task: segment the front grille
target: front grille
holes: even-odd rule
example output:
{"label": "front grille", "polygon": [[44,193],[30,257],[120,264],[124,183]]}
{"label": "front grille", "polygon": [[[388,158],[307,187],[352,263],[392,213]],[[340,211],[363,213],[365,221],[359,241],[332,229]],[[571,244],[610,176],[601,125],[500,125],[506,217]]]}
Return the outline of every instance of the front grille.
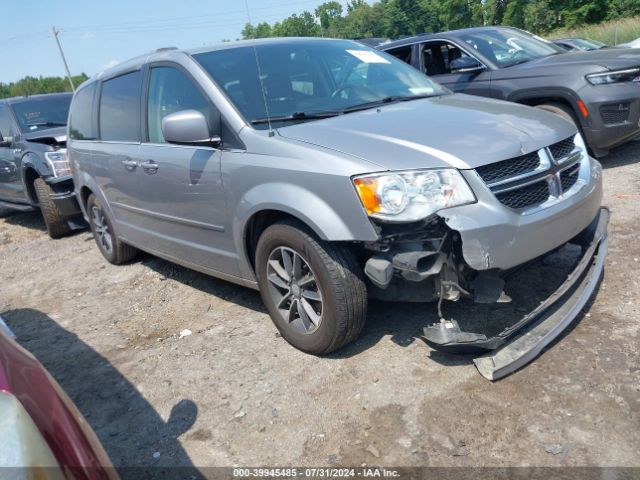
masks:
{"label": "front grille", "polygon": [[621,124],[627,122],[629,118],[630,110],[628,103],[623,103],[619,104],[612,104],[602,105],[600,108],[600,113],[603,121],[605,125]]}
{"label": "front grille", "polygon": [[571,167],[565,170],[560,173],[560,179],[563,192],[568,190],[575,185],[578,179],[580,167],[580,164],[576,164]]}
{"label": "front grille", "polygon": [[542,180],[529,185],[502,193],[497,193],[496,196],[501,203],[508,207],[515,209],[520,209],[541,204],[549,198],[550,193],[548,184],[546,180]]}
{"label": "front grille", "polygon": [[550,146],[549,150],[554,159],[558,161],[568,156],[575,148],[575,142],[573,136],[561,141],[556,143]]}
{"label": "front grille", "polygon": [[540,165],[540,161],[537,151],[514,158],[479,167],[475,170],[487,184],[511,177],[514,177],[534,170]]}
{"label": "front grille", "polygon": [[580,172],[583,161],[587,157],[576,147],[574,135],[536,152],[478,167],[476,171],[501,204],[522,214],[527,214],[535,210],[543,204],[564,198],[564,193],[575,186],[580,176]]}

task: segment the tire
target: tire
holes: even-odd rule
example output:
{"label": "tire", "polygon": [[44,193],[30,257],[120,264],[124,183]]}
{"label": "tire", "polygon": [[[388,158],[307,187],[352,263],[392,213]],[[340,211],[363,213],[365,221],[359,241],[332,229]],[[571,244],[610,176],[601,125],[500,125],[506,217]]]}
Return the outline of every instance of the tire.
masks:
{"label": "tire", "polygon": [[121,241],[115,233],[112,222],[107,213],[98,200],[92,193],[87,200],[87,211],[89,218],[90,227],[97,245],[100,251],[107,261],[115,265],[119,265],[127,262],[133,259],[137,254],[137,249]]}
{"label": "tire", "polygon": [[544,104],[538,105],[535,107],[555,114],[561,117],[570,122],[580,131],[580,125],[575,116],[574,112],[568,107],[564,105],[555,103],[548,104]]}
{"label": "tire", "polygon": [[36,178],[33,185],[40,209],[42,213],[49,236],[54,239],[62,237],[69,234],[71,230],[66,220],[51,198],[51,189],[42,178]]}
{"label": "tire", "polygon": [[[367,313],[367,292],[361,271],[352,252],[342,247],[321,240],[296,221],[283,221],[267,228],[260,237],[256,249],[256,272],[261,295],[273,321],[283,338],[296,348],[309,354],[324,355],[340,348],[356,339],[364,327]],[[290,268],[287,274],[285,259],[288,255]]]}

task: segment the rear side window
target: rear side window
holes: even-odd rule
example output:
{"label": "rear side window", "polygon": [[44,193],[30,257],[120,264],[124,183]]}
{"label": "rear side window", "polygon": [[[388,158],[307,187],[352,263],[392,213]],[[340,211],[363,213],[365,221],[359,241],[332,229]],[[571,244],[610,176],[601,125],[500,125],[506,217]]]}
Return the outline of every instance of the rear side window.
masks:
{"label": "rear side window", "polygon": [[97,83],[92,83],[77,92],[72,102],[69,118],[69,137],[76,140],[93,140],[97,138],[93,119],[94,115],[94,99]]}
{"label": "rear side window", "polygon": [[148,96],[148,107],[147,105],[149,139],[150,143],[165,143],[161,128],[162,120],[165,116],[182,110],[193,109],[201,112],[211,125],[212,113],[210,105],[208,101],[190,79],[178,69],[170,67],[153,67],[151,71]]}
{"label": "rear side window", "polygon": [[100,135],[101,140],[107,141],[140,142],[140,106],[141,84],[141,72],[138,71],[120,76],[106,81],[103,84],[100,102],[100,111],[99,115]]}

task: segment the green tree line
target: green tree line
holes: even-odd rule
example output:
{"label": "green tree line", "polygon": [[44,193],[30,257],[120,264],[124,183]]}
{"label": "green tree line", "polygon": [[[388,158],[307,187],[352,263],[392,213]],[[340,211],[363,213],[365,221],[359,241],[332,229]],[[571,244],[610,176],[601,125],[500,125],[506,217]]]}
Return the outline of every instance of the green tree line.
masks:
{"label": "green tree line", "polygon": [[[53,93],[71,91],[67,77],[39,77],[27,76],[18,81],[9,83],[4,83],[0,82],[0,99],[18,96],[31,95],[47,93]],[[89,78],[83,73],[72,77],[74,84],[77,86]]]}
{"label": "green tree line", "polygon": [[348,0],[345,10],[340,2],[334,1],[325,2],[312,12],[306,11],[288,17],[272,24],[264,22],[255,25],[247,23],[242,31],[243,39],[288,36],[320,36],[342,38],[357,38],[378,37],[393,38],[425,32],[434,32],[485,25],[509,25],[542,34],[561,28],[571,28],[583,25],[640,15],[640,0],[381,0],[373,3],[362,0]]}

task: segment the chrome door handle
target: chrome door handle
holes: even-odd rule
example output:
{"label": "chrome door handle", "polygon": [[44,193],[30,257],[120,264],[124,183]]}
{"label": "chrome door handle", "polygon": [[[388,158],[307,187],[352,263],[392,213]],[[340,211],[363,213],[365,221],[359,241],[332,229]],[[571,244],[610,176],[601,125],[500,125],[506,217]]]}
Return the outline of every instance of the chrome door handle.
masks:
{"label": "chrome door handle", "polygon": [[124,165],[127,170],[132,171],[138,166],[138,163],[135,161],[128,158],[126,158],[122,160],[122,164]]}
{"label": "chrome door handle", "polygon": [[159,165],[155,162],[152,160],[148,160],[140,164],[143,169],[144,169],[145,173],[152,174],[156,173],[158,171]]}

